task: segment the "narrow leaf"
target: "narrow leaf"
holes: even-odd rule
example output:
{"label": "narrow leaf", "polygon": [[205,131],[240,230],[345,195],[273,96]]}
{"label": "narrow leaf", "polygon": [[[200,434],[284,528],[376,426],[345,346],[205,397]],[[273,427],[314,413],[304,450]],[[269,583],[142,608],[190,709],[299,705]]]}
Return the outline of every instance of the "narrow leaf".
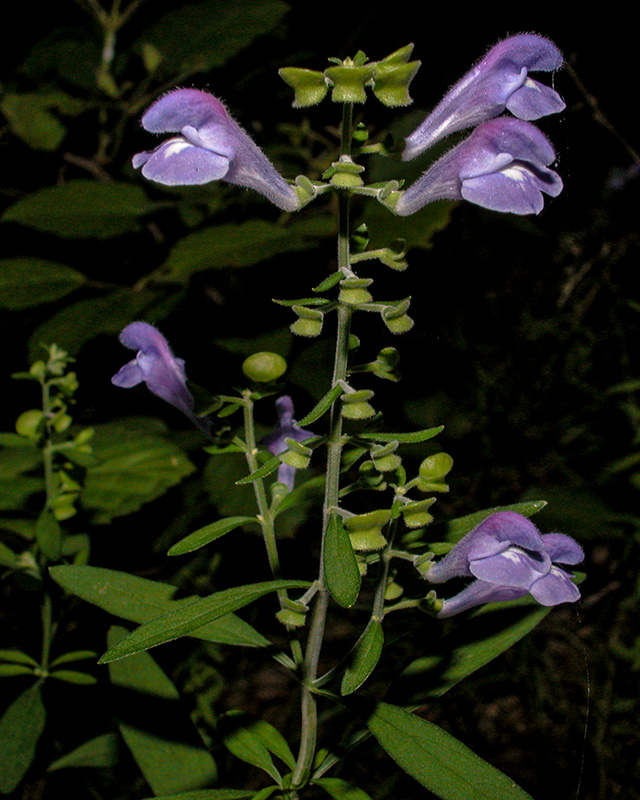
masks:
{"label": "narrow leaf", "polygon": [[338,271],[333,273],[329,276],[317,286],[313,288],[313,292],[322,292],[327,291],[338,283],[344,278],[344,274],[340,271]]}
{"label": "narrow leaf", "polygon": [[[121,618],[138,623],[145,623],[193,602],[193,597],[171,600],[177,588],[172,585],[148,580],[122,572],[90,566],[63,566],[52,567],[50,574],[55,581],[69,592]],[[270,642],[245,621],[229,613],[226,617],[211,622],[191,634],[194,638],[217,643],[255,647],[269,646]]]}
{"label": "narrow leaf", "polygon": [[305,306],[322,306],[332,302],[325,298],[315,298],[303,298],[291,300],[284,300],[272,299],[272,302],[282,306],[289,307],[300,305]]}
{"label": "narrow leaf", "polygon": [[0,792],[8,794],[14,790],[25,774],[34,757],[36,746],[44,728],[46,716],[39,685],[36,684],[22,693],[9,706],[0,720],[0,763],[3,767],[0,771]]}
{"label": "narrow leaf", "polygon": [[231,712],[222,716],[218,720],[217,730],[226,748],[239,759],[255,766],[267,773],[278,785],[282,785],[282,778],[271,757],[268,750],[251,729],[253,721],[249,716],[239,712]]}
{"label": "narrow leaf", "polygon": [[314,422],[323,416],[331,407],[334,402],[342,395],[343,391],[339,386],[335,386],[324,395],[312,410],[311,412],[298,422],[298,425],[305,426]]}
{"label": "narrow leaf", "polygon": [[309,588],[310,583],[302,581],[281,580],[260,583],[228,589],[190,603],[186,606],[147,623],[141,626],[115,645],[100,659],[100,663],[108,663],[176,639],[189,634],[196,629],[244,606],[267,594],[283,589]]}
{"label": "narrow leaf", "polygon": [[73,670],[55,670],[50,673],[50,677],[69,683],[79,685],[92,685],[98,681],[93,675]]}
{"label": "narrow leaf", "polygon": [[14,310],[18,310],[57,300],[65,296],[85,282],[84,275],[65,265],[37,258],[25,257],[0,260],[0,307]]}
{"label": "narrow leaf", "polygon": [[118,750],[118,738],[116,733],[106,733],[89,740],[55,761],[49,765],[48,771],[54,771],[58,769],[70,767],[83,767],[106,768],[114,767],[119,763]]}
{"label": "narrow leaf", "polygon": [[219,789],[208,789],[169,795],[154,796],[153,798],[146,798],[146,800],[243,800],[246,798],[253,798],[256,796],[253,790]]}
{"label": "narrow leaf", "polygon": [[203,527],[192,533],[172,546],[168,551],[168,555],[180,555],[194,551],[219,538],[225,534],[241,526],[257,522],[256,517],[230,517],[215,522]]}
{"label": "narrow leaf", "polygon": [[367,726],[382,747],[402,769],[443,800],[533,800],[530,796],[503,773],[484,761],[458,740],[437,726],[399,707],[380,702],[367,720]]}
{"label": "narrow leaf", "polygon": [[245,485],[266,477],[278,469],[282,462],[275,456],[268,460],[265,464],[250,474],[234,482],[238,485]]}
{"label": "narrow leaf", "polygon": [[321,787],[335,800],[371,800],[370,796],[360,788],[356,787],[344,780],[337,778],[320,778],[313,781],[313,783]]}
{"label": "narrow leaf", "polygon": [[33,666],[38,666],[38,662],[31,656],[21,651],[13,649],[0,649],[0,661],[6,661],[21,664],[25,664]]}
{"label": "narrow leaf", "polygon": [[76,651],[70,651],[58,657],[51,662],[50,667],[51,668],[55,667],[61,664],[88,659],[93,659],[97,657],[97,652],[90,650],[78,650]]}
{"label": "narrow leaf", "polygon": [[434,437],[444,430],[444,425],[408,433],[385,433],[379,432],[359,434],[357,438],[381,442],[385,442],[396,441],[400,443],[422,443]]}
{"label": "narrow leaf", "polygon": [[0,677],[8,677],[33,674],[34,671],[32,667],[23,664],[9,663],[0,663]]}
{"label": "narrow leaf", "polygon": [[381,623],[377,618],[372,618],[355,646],[353,658],[344,675],[341,686],[341,695],[348,695],[355,691],[364,683],[374,670],[380,658],[384,642],[384,638]]}
{"label": "narrow leaf", "polygon": [[323,552],[325,576],[328,588],[334,600],[340,605],[346,608],[351,607],[357,599],[360,590],[361,578],[356,559],[348,533],[337,516],[333,514],[330,518],[326,533]]}

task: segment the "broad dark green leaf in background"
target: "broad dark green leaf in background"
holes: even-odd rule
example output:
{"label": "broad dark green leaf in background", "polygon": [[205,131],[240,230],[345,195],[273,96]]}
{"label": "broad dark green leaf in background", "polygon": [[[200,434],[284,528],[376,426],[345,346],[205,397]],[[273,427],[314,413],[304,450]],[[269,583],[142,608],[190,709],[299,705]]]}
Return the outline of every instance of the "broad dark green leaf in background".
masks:
{"label": "broad dark green leaf in background", "polygon": [[140,218],[149,213],[157,207],[148,197],[141,187],[126,183],[102,183],[86,180],[75,180],[65,184],[43,188],[18,201],[8,208],[2,218],[2,222],[16,222],[43,232],[55,234],[64,238],[93,238],[104,239],[140,229]]}
{"label": "broad dark green leaf in background", "polygon": [[335,513],[329,520],[326,533],[323,552],[325,577],[328,588],[334,600],[343,607],[347,608],[352,606],[356,601],[360,590],[361,578],[353,548],[348,533]]}
{"label": "broad dark green leaf in background", "polygon": [[[71,593],[123,619],[142,624],[194,602],[194,597],[186,597],[175,600],[171,599],[177,590],[175,586],[104,568],[88,566],[63,566],[51,568],[50,574],[57,583]],[[257,647],[269,646],[270,642],[247,623],[233,614],[228,614],[220,619],[212,621],[189,634],[201,640],[224,644]]]}
{"label": "broad dark green leaf in background", "polygon": [[319,778],[313,781],[314,784],[320,786],[335,800],[371,800],[369,795],[361,789],[339,778]]}
{"label": "broad dark green leaf in background", "polygon": [[[179,695],[173,684],[148,653],[141,653],[132,658],[109,665],[111,680],[115,687],[126,690],[126,699],[119,703],[116,694],[115,711],[120,731],[132,755],[149,785],[156,794],[168,794],[203,788],[216,780],[217,772],[215,761],[199,740],[187,712],[179,701]],[[114,645],[127,631],[116,627],[109,634],[109,644]],[[136,695],[145,703],[137,707]]]}
{"label": "broad dark green leaf in background", "polygon": [[48,771],[53,771],[65,768],[112,768],[118,764],[120,744],[118,735],[114,733],[106,733],[95,737],[83,743],[72,751],[57,759],[49,765]]}
{"label": "broad dark green leaf in background", "polygon": [[169,795],[156,795],[152,798],[147,798],[144,800],[245,800],[245,798],[254,798],[256,793],[252,790],[226,789],[208,789]]}
{"label": "broad dark green leaf in background", "polygon": [[32,494],[45,488],[43,478],[22,474],[37,467],[41,461],[41,456],[39,450],[32,448],[13,448],[9,449],[0,449],[0,510],[18,510],[22,508],[25,500]]}
{"label": "broad dark green leaf in background", "polygon": [[190,634],[200,627],[243,607],[265,595],[283,589],[307,589],[310,583],[302,581],[279,580],[265,582],[228,589],[194,601],[179,609],[142,625],[109,650],[99,661],[106,663],[137,653]]}
{"label": "broad dark green leaf in background", "polygon": [[83,275],[70,267],[40,258],[25,257],[0,260],[0,307],[12,310],[18,310],[57,300],[65,296],[83,284],[85,280]]}
{"label": "broad dark green leaf in background", "polygon": [[139,41],[139,46],[151,44],[157,51],[161,59],[159,67],[164,72],[174,72],[182,75],[204,71],[220,66],[249,45],[259,36],[269,32],[282,20],[288,10],[288,6],[279,0],[245,0],[241,3],[230,3],[223,0],[210,0],[185,6],[171,11],[147,29]]}
{"label": "broad dark green leaf in background", "polygon": [[46,714],[41,695],[40,686],[37,684],[22,692],[9,706],[0,720],[0,792],[7,794],[13,791],[25,774],[34,757],[37,744],[45,725]]}
{"label": "broad dark green leaf in background", "polygon": [[483,760],[461,742],[439,727],[399,707],[380,702],[367,720],[367,726],[378,742],[400,767],[424,786],[443,800],[533,800],[530,796],[503,773]]}

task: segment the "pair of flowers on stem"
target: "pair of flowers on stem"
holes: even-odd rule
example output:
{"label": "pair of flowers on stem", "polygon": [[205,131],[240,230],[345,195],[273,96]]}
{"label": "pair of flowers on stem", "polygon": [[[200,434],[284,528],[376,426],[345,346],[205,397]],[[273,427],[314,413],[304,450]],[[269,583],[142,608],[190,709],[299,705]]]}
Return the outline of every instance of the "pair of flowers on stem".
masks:
{"label": "pair of flowers on stem", "polygon": [[[505,39],[490,49],[486,56],[450,90],[423,122],[406,139],[402,160],[412,160],[445,137],[464,129],[475,128],[471,135],[443,155],[418,180],[397,198],[392,210],[403,217],[438,199],[465,200],[492,210],[523,215],[542,211],[544,193],[556,197],[564,187],[558,174],[549,168],[557,156],[550,142],[530,121],[564,110],[565,103],[553,89],[529,77],[531,72],[558,70],[564,59],[554,43],[536,34],[521,34]],[[284,211],[293,212],[303,205],[294,186],[286,182],[246,132],[233,120],[222,103],[212,95],[196,89],[176,89],[155,102],[142,117],[142,127],[153,133],[178,133],[152,151],[136,154],[132,162],[149,179],[169,186],[203,184],[220,179],[258,191]],[[500,116],[506,110],[514,116]]]}

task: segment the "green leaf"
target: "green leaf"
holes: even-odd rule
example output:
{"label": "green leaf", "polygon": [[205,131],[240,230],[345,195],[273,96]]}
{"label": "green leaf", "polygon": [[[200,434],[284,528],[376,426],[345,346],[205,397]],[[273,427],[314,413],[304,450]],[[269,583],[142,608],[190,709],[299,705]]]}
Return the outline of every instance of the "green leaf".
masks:
{"label": "green leaf", "polygon": [[48,508],[44,508],[38,518],[36,526],[36,541],[41,552],[50,561],[56,561],[60,559],[62,543],[62,530],[60,525],[52,513]]}
{"label": "green leaf", "polygon": [[330,217],[312,217],[295,221],[285,227],[265,220],[253,220],[237,224],[229,224],[205,229],[189,235],[177,243],[171,251],[164,267],[172,278],[183,279],[199,271],[212,268],[247,267],[282,253],[302,251],[333,233],[334,223]]}
{"label": "green leaf", "polygon": [[82,496],[83,505],[95,513],[96,523],[110,522],[113,518],[134,512],[146,503],[157,498],[194,471],[195,467],[186,456],[182,450],[161,436],[153,436],[117,422],[109,424],[96,426],[96,433],[92,441],[93,452],[101,461],[87,470],[84,490]]}
{"label": "green leaf", "polygon": [[285,495],[273,511],[274,518],[276,518],[282,513],[292,508],[300,508],[302,505],[321,497],[325,482],[325,475],[319,475],[306,481]]}
{"label": "green leaf", "polygon": [[85,673],[73,670],[55,670],[50,673],[50,677],[60,680],[64,682],[79,685],[94,685],[97,681],[95,676]]}
{"label": "green leaf", "polygon": [[8,547],[4,543],[0,542],[0,565],[13,569],[17,566],[18,562],[18,555]]}
{"label": "green leaf", "polygon": [[258,521],[255,517],[243,517],[239,516],[226,518],[207,525],[190,534],[172,546],[168,551],[168,555],[180,555],[194,551],[219,538],[229,532],[241,526],[252,523],[257,525]]}
{"label": "green leaf", "polygon": [[53,668],[62,664],[89,659],[95,659],[97,656],[97,652],[90,650],[79,650],[75,651],[70,651],[54,659],[50,664],[50,668]]}
{"label": "green leaf", "polygon": [[529,501],[487,509],[462,517],[451,520],[447,523],[447,532],[446,539],[455,543],[489,516],[494,513],[504,511],[511,511],[519,513],[529,518],[547,506],[547,501],[541,500],[535,501]]}
{"label": "green leaf", "polygon": [[83,767],[106,768],[115,767],[120,761],[118,753],[119,747],[118,738],[115,733],[105,733],[85,742],[66,755],[49,764],[48,771],[54,771],[58,769],[70,767]]}
{"label": "green leaf", "polygon": [[298,425],[303,426],[313,423],[320,418],[330,409],[332,405],[343,393],[343,391],[340,386],[335,386],[325,394],[311,411],[303,419],[299,421]]}
{"label": "green leaf", "polygon": [[357,690],[368,678],[376,667],[382,652],[384,641],[382,626],[379,619],[372,618],[355,646],[352,660],[346,670],[341,683],[341,695],[347,695]]}
{"label": "green leaf", "polygon": [[85,282],[84,276],[75,270],[62,264],[38,258],[25,257],[0,260],[0,307],[12,310],[18,310],[57,300],[67,295]]}
{"label": "green leaf", "polygon": [[21,651],[13,649],[0,649],[0,660],[20,664],[25,664],[38,667],[38,662],[29,655]]}
{"label": "green leaf", "polygon": [[44,489],[44,481],[38,477],[26,476],[22,474],[39,466],[41,462],[40,450],[28,448],[13,448],[0,451],[0,510],[18,510],[22,509],[26,500],[31,494]]}
{"label": "green leaf", "polygon": [[444,637],[442,644],[442,653],[419,658],[410,663],[400,675],[399,684],[403,696],[413,705],[441,696],[462,680],[484,666],[519,641],[541,622],[551,609],[536,605],[532,608],[527,607],[523,616],[522,608],[514,606],[515,600],[508,603],[494,604],[483,607],[474,613],[468,625],[458,627],[454,632]]}
{"label": "green leaf", "polygon": [[399,443],[419,443],[427,441],[440,433],[444,429],[444,425],[409,433],[388,433],[376,432],[359,434],[357,438],[362,439],[383,442],[397,441]]}
{"label": "green leaf", "polygon": [[[109,569],[87,566],[72,566],[60,565],[49,570],[52,578],[67,591],[121,618],[138,623],[145,623],[195,602],[193,597],[187,597],[176,600],[171,599],[177,588],[172,585],[153,581]],[[195,638],[216,643],[254,647],[269,646],[270,642],[244,621],[231,613],[222,618],[211,622],[189,634]]]}
{"label": "green leaf", "polygon": [[[217,778],[217,767],[211,755],[201,744],[186,711],[182,707],[178,693],[171,681],[147,653],[141,653],[132,658],[109,666],[112,684],[125,692],[120,700],[116,694],[115,711],[121,733],[145,779],[155,794],[168,794],[203,788]],[[109,644],[115,646],[127,632],[121,628],[113,628],[109,635]],[[150,718],[155,723],[150,727]]]}
{"label": "green leaf", "polygon": [[[221,717],[222,727],[217,730],[225,736],[225,744],[229,750],[242,759],[254,763],[241,755],[228,745],[232,738],[237,743],[242,738],[251,737],[267,751],[277,756],[291,769],[295,768],[296,760],[286,740],[274,726],[264,720],[255,717],[245,712],[234,710]],[[235,749],[240,749],[235,744]]]}
{"label": "green leaf", "polygon": [[371,800],[370,796],[361,789],[350,784],[348,782],[338,778],[320,778],[313,781],[314,784],[320,786],[335,800]]}
{"label": "green leaf", "polygon": [[46,716],[39,685],[37,684],[22,692],[9,706],[0,720],[0,763],[3,767],[0,771],[0,792],[7,794],[13,791],[23,777],[34,758],[36,746],[44,728]]}
{"label": "green leaf", "polygon": [[0,677],[10,677],[22,675],[30,675],[34,673],[33,667],[21,664],[9,663],[0,663]]}
{"label": "green leaf", "polygon": [[282,785],[282,777],[273,762],[268,750],[252,729],[252,724],[256,722],[251,716],[239,711],[232,711],[223,715],[218,719],[217,730],[226,748],[239,759],[255,766],[267,773],[278,785]]}
{"label": "green leaf", "polygon": [[6,93],[0,103],[0,108],[7,119],[14,134],[20,138],[32,149],[44,151],[53,151],[61,144],[66,132],[66,128],[49,110],[46,95],[35,93],[24,93],[20,94]]}
{"label": "green leaf", "polygon": [[399,766],[420,783],[443,800],[533,800],[530,796],[503,773],[484,761],[458,740],[437,726],[406,711],[402,708],[385,703],[378,703],[367,721],[367,726],[382,747],[396,762]]}
{"label": "green leaf", "polygon": [[77,354],[83,344],[100,334],[111,334],[115,336],[133,319],[138,319],[150,313],[150,309],[155,309],[165,295],[157,291],[143,290],[138,292],[128,289],[123,289],[98,297],[94,297],[69,304],[49,318],[36,329],[29,340],[29,355],[32,360],[41,357],[42,349],[41,345],[55,343],[72,355]]}
{"label": "green leaf", "polygon": [[325,576],[328,588],[334,600],[343,607],[347,608],[352,606],[356,601],[360,590],[361,578],[356,559],[348,533],[335,513],[330,517],[326,533],[323,552]]}
{"label": "green leaf", "polygon": [[220,66],[247,47],[258,37],[268,32],[278,24],[288,10],[287,5],[279,0],[245,0],[241,3],[228,3],[221,0],[210,0],[205,2],[185,6],[171,11],[146,30],[138,43],[138,49],[149,42],[158,50],[161,57],[160,68],[165,72],[178,73],[183,76]]}
{"label": "green leaf", "polygon": [[86,180],[78,180],[57,186],[45,187],[20,200],[8,208],[1,220],[5,222],[15,222],[66,238],[95,238],[102,239],[121,235],[128,232],[140,230],[139,218],[153,211],[157,207],[149,199],[142,188],[131,184],[114,182],[102,183]]}
{"label": "green leaf", "polygon": [[309,582],[280,580],[260,583],[228,589],[197,600],[177,610],[142,625],[102,656],[99,663],[108,663],[171,641],[191,633],[202,626],[241,608],[267,594],[283,589],[309,588]]}
{"label": "green leaf", "polygon": [[263,465],[249,475],[242,478],[236,481],[236,485],[245,485],[268,476],[278,469],[282,463],[278,457],[275,456],[271,458]]}

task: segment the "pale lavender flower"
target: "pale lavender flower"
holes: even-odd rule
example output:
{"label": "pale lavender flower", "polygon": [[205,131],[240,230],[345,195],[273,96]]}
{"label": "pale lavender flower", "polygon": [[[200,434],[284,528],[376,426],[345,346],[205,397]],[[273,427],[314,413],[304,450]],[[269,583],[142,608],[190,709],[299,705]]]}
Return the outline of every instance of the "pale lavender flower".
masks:
{"label": "pale lavender flower", "polygon": [[452,88],[418,128],[407,137],[402,160],[411,160],[444,137],[454,132],[478,125],[499,115],[506,109],[520,119],[531,120],[562,111],[565,107],[563,100],[553,89],[530,78],[528,73],[539,71],[554,71],[560,68],[563,62],[562,54],[550,40],[535,34],[519,34],[503,40],[490,49],[486,56]]}
{"label": "pale lavender flower", "polygon": [[[286,438],[301,442],[314,436],[312,432],[303,429],[298,426],[293,418],[293,404],[290,396],[282,396],[275,402],[279,418],[278,423],[272,432],[263,438],[262,442],[273,455],[278,455],[288,449]],[[286,485],[290,492],[294,486],[296,468],[283,462],[278,469],[277,481]]]}
{"label": "pale lavender flower", "polygon": [[394,210],[400,217],[412,214],[427,204],[440,199],[465,200],[492,210],[522,215],[541,212],[544,204],[542,193],[555,197],[563,190],[562,180],[549,166],[555,159],[555,152],[549,140],[532,123],[507,117],[502,117],[484,123],[475,129],[471,135],[436,161],[425,173],[400,196]]}
{"label": "pale lavender flower", "polygon": [[155,150],[136,154],[132,161],[134,168],[142,168],[142,174],[149,179],[165,185],[198,185],[221,179],[231,183],[250,188],[262,194],[282,210],[295,212],[300,206],[295,189],[289,185],[247,133],[237,124],[220,101],[209,93],[194,89],[176,89],[155,102],[142,117],[142,126],[151,133],[173,132],[179,134],[160,144]]}
{"label": "pale lavender flower", "polygon": [[580,592],[571,579],[571,574],[556,564],[571,565],[579,563],[584,557],[582,549],[571,537],[559,533],[541,534],[532,522],[520,514],[507,511],[492,514],[459,541],[446,556],[431,566],[425,576],[431,583],[441,583],[453,577],[473,577],[477,579],[452,598],[445,600],[437,616],[447,617],[481,604],[514,599],[530,593],[540,605],[551,606],[579,600]]}
{"label": "pale lavender flower", "polygon": [[164,336],[153,326],[145,322],[140,321],[129,324],[120,334],[120,342],[130,349],[138,351],[135,358],[126,364],[112,377],[111,382],[120,388],[130,388],[144,382],[149,390],[184,413],[194,424],[206,433],[209,433],[209,421],[198,417],[193,412],[194,400],[186,385],[186,378],[183,360],[174,357]]}

